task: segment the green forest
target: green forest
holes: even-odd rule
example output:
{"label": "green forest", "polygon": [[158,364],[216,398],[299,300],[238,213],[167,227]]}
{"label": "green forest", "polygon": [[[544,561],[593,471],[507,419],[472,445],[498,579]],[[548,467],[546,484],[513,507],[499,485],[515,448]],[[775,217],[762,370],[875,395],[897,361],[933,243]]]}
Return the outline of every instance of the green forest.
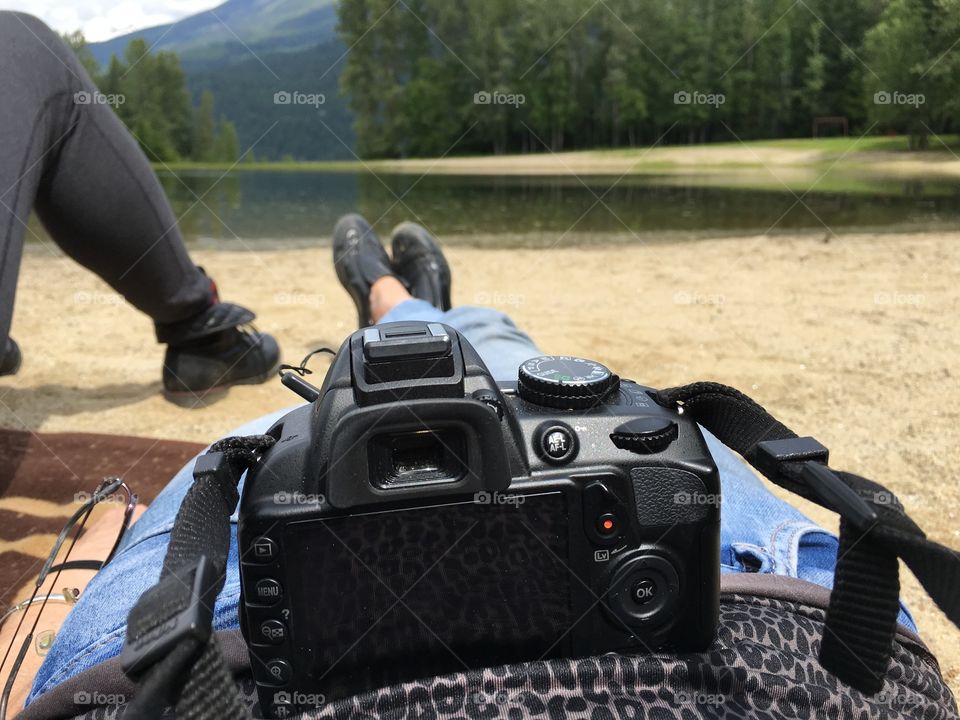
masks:
{"label": "green forest", "polygon": [[490,0],[469,3],[429,0],[341,0],[338,11],[340,37],[349,50],[339,82],[354,115],[357,150],[364,157],[403,157],[545,151],[809,136],[816,134],[909,134],[911,147],[925,148],[929,134],[956,131],[952,123],[960,97],[960,0],[612,0]]}
{"label": "green forest", "polygon": [[[101,92],[99,101],[110,104],[134,136],[150,160],[156,162],[173,162],[187,160],[202,162],[235,162],[240,155],[237,133],[233,124],[223,116],[216,118],[214,97],[209,91],[203,91],[195,108],[186,86],[186,76],[175,53],[162,51],[152,54],[143,39],[132,39],[121,58],[114,55],[106,69],[101,69],[86,49],[86,42],[79,32],[65,37]],[[81,102],[98,101],[85,98]]]}

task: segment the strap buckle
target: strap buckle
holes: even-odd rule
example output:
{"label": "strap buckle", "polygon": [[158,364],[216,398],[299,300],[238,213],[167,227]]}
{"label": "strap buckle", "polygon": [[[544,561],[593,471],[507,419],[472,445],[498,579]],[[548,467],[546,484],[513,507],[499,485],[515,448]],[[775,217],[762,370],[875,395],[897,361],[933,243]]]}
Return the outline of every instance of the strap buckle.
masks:
{"label": "strap buckle", "polygon": [[772,480],[785,474],[784,464],[799,465],[801,477],[815,498],[850,522],[859,530],[865,532],[877,522],[878,515],[868,502],[845,483],[827,465],[829,458],[829,450],[813,437],[797,437],[759,442],[756,447],[755,467]]}
{"label": "strap buckle", "polygon": [[140,674],[166,656],[184,640],[192,639],[203,645],[211,637],[214,606],[219,583],[214,568],[205,555],[201,555],[197,562],[169,575],[144,594],[130,613],[124,647],[120,659],[122,670],[129,675]]}
{"label": "strap buckle", "polygon": [[786,439],[762,441],[757,443],[755,455],[755,467],[768,478],[775,479],[781,475],[781,468],[783,464],[807,461],[815,461],[827,465],[829,458],[829,450],[813,437],[796,437]]}
{"label": "strap buckle", "polygon": [[224,453],[210,450],[198,457],[195,462],[194,467],[193,474],[195,481],[206,474],[212,475],[219,485],[226,485],[231,483],[236,484],[231,478],[229,465]]}

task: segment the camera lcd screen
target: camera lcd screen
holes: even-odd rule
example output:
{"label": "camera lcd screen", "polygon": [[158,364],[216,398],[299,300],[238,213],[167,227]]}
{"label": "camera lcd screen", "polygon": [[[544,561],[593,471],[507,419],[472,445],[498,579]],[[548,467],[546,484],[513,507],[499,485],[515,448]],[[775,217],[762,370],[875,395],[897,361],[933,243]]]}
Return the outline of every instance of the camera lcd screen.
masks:
{"label": "camera lcd screen", "polygon": [[330,699],[417,678],[560,654],[571,623],[568,558],[569,530],[565,498],[559,491],[527,496],[488,496],[476,501],[296,523],[287,527],[284,545],[288,568],[300,570],[288,576],[294,658],[311,679],[309,689],[322,692]]}

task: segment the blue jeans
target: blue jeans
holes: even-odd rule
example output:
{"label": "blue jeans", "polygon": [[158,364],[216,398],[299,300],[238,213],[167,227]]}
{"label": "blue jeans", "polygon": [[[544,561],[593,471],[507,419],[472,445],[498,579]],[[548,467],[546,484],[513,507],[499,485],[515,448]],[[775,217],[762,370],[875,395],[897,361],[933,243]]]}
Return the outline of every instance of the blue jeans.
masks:
{"label": "blue jeans", "polygon": [[[94,577],[62,627],[35,680],[30,699],[95,664],[119,654],[123,644],[127,614],[140,595],[158,580],[174,518],[192,479],[193,460],[177,474],[128,533],[112,562]],[[704,434],[720,472],[723,503],[721,518],[721,571],[726,572],[756,572],[788,575],[832,588],[838,539],[815,524],[795,508],[772,495],[747,465],[709,433]],[[518,365],[542,352],[505,314],[487,308],[463,307],[444,313],[420,300],[410,300],[394,308],[382,321],[421,320],[444,322],[460,331],[476,348],[497,380],[515,380]],[[217,629],[238,628],[239,572],[234,514],[232,540],[224,588],[216,602],[214,623]],[[229,433],[234,436],[262,433],[290,409],[263,416]],[[917,630],[912,618],[903,606],[899,621],[910,629]]]}

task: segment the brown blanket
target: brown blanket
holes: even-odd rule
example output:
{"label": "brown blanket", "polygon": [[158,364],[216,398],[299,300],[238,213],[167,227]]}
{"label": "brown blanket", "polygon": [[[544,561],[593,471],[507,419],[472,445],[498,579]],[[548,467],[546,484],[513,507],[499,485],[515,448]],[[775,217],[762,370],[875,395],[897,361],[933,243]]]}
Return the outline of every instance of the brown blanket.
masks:
{"label": "brown blanket", "polygon": [[80,433],[50,434],[0,430],[0,595],[0,609],[22,598],[17,593],[25,584],[33,581],[63,524],[79,506],[78,493],[90,493],[105,476],[123,477],[142,503],[149,503],[183,464],[204,447],[200,444],[144,438]]}

